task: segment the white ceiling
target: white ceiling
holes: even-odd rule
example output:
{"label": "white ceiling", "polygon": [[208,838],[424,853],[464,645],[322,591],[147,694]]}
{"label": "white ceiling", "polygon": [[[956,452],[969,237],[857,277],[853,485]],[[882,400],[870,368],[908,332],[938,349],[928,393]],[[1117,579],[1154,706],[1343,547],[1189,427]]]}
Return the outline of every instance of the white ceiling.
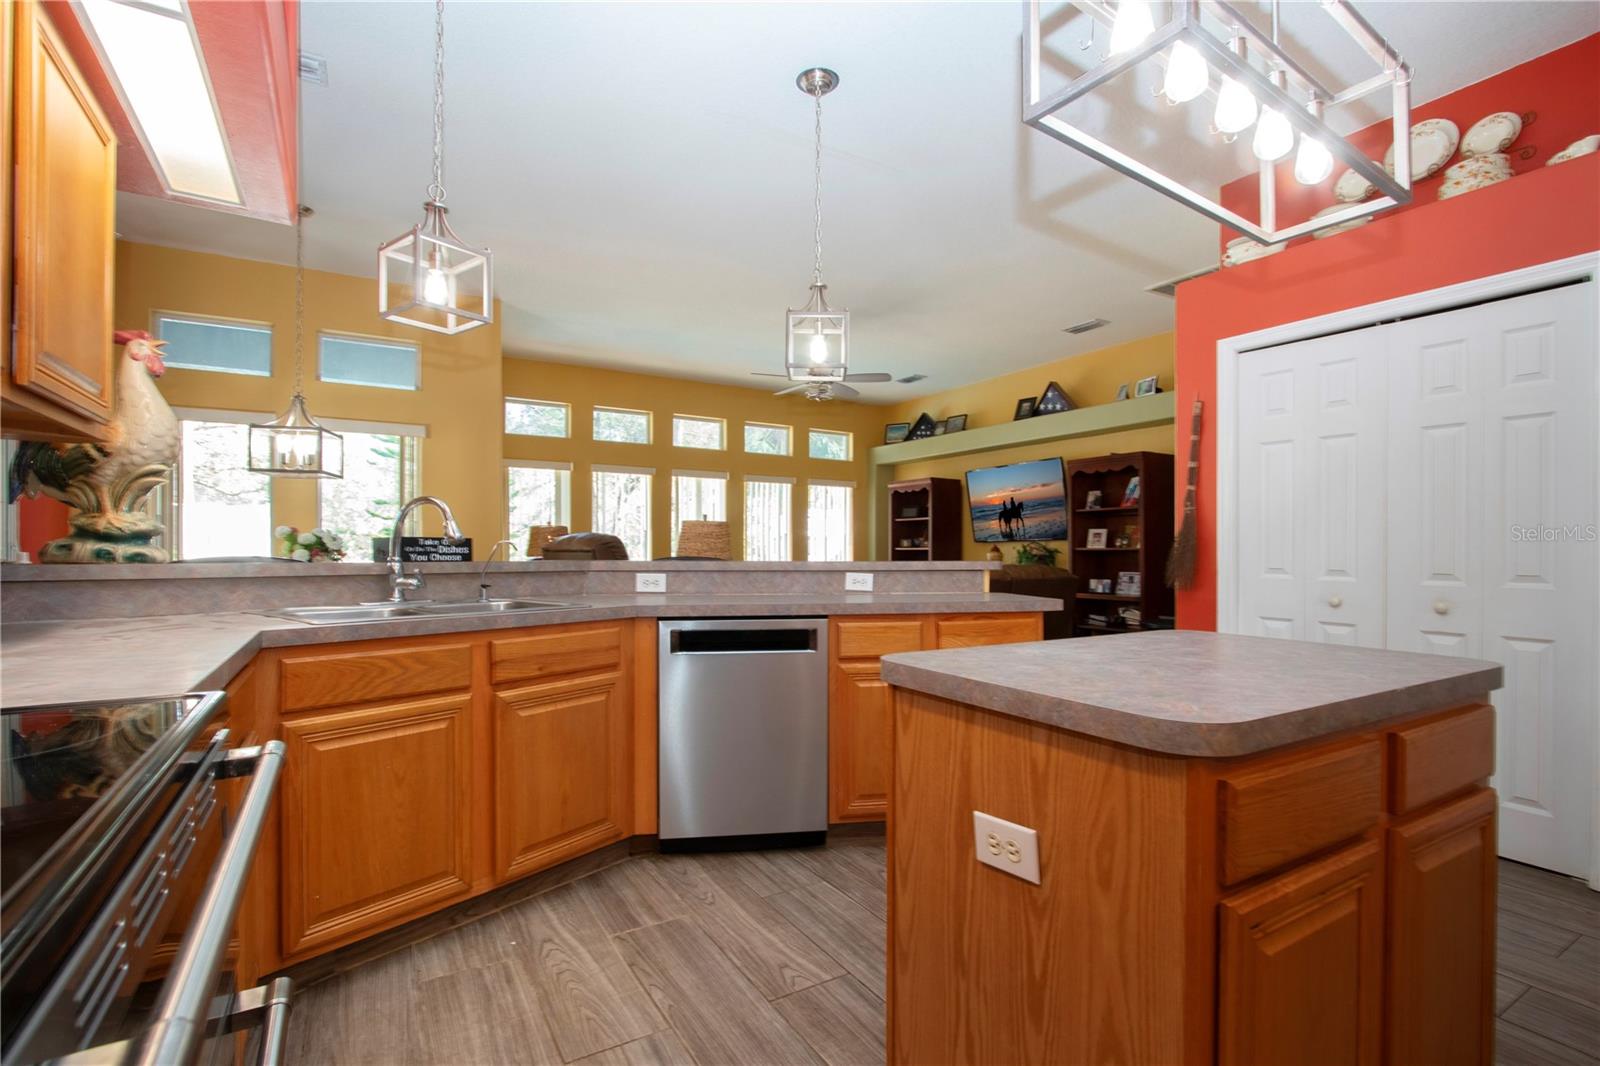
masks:
{"label": "white ceiling", "polygon": [[[842,86],[824,101],[824,268],[832,300],[852,310],[852,370],[928,375],[921,384],[864,386],[865,401],[889,403],[1171,328],[1173,303],[1143,288],[1215,260],[1216,228],[1199,216],[1020,124],[1020,3],[480,4],[451,0],[447,8],[447,179],[452,221],[464,239],[493,248],[507,353],[749,384],[751,371],[781,368],[784,308],[804,302],[811,262],[811,103],[792,84],[799,70],[821,64],[839,71]],[[329,85],[304,84],[304,200],[318,211],[305,230],[309,266],[371,276],[377,243],[415,224],[430,174],[432,3],[306,1],[302,48],[328,60]],[[1368,2],[1359,7],[1415,68],[1414,100],[1430,99],[1599,29],[1600,4],[1553,2]],[[131,239],[292,263],[292,235],[280,226],[124,194],[119,201],[119,232]],[[1098,315],[1112,324],[1080,338],[1061,334],[1062,327]]]}

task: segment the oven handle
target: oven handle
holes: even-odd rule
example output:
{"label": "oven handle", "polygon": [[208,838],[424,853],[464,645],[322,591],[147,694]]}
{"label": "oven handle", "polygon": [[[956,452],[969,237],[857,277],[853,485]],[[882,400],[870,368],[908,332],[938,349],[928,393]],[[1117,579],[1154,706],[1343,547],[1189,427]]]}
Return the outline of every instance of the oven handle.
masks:
{"label": "oven handle", "polygon": [[284,1059],[286,1031],[293,991],[291,978],[279,976],[267,984],[242,991],[235,998],[234,1008],[227,1018],[227,1031],[234,1032],[260,1025],[262,1032],[262,1038],[256,1066],[280,1066]]}
{"label": "oven handle", "polygon": [[[193,1063],[206,1036],[210,1003],[256,848],[263,830],[287,749],[282,741],[272,739],[253,751],[243,748],[232,760],[236,765],[254,761],[253,780],[240,807],[234,831],[225,844],[215,870],[198,905],[193,926],[184,937],[155,1010],[154,1019],[128,1063],[132,1066],[170,1066]],[[268,1024],[286,1022],[287,1010],[269,1003]],[[271,1042],[281,1055],[282,1039]]]}

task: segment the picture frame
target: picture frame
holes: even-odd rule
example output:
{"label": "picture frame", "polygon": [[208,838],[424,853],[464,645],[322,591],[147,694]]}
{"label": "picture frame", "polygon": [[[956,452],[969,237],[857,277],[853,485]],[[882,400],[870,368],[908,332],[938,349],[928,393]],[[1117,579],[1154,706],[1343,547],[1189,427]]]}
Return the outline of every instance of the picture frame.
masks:
{"label": "picture frame", "polygon": [[949,416],[945,421],[945,433],[951,433],[961,432],[965,430],[968,417],[967,413]]}
{"label": "picture frame", "polygon": [[1135,474],[1130,480],[1126,488],[1121,505],[1123,507],[1133,507],[1139,504],[1141,496],[1141,478]]}
{"label": "picture frame", "polygon": [[1086,549],[1103,549],[1107,547],[1107,537],[1108,531],[1104,528],[1096,528],[1087,531],[1087,537],[1085,545]]}
{"label": "picture frame", "polygon": [[1126,548],[1131,547],[1131,542],[1127,533],[1118,533],[1112,546],[1119,548]]}
{"label": "picture frame", "polygon": [[1033,417],[1035,410],[1036,398],[1032,396],[1017,399],[1014,413],[1013,420],[1023,420]]}
{"label": "picture frame", "polygon": [[1120,596],[1141,596],[1142,576],[1140,571],[1119,571],[1118,574],[1115,593]]}
{"label": "picture frame", "polygon": [[1092,510],[1101,509],[1104,505],[1103,501],[1104,497],[1102,490],[1091,490],[1087,493],[1084,506],[1086,510]]}
{"label": "picture frame", "polygon": [[1110,578],[1090,578],[1087,583],[1089,592],[1099,594],[1110,594],[1113,586]]}
{"label": "picture frame", "polygon": [[1130,398],[1130,386],[1126,383],[1122,383],[1118,388],[1115,398],[1116,401],[1122,401]]}
{"label": "picture frame", "polygon": [[934,422],[932,435],[936,437],[943,435],[947,432],[947,420],[938,420]]}
{"label": "picture frame", "polygon": [[1158,387],[1156,374],[1140,379],[1136,382],[1135,391],[1135,397],[1141,397],[1158,394],[1162,390]]}
{"label": "picture frame", "polygon": [[908,439],[912,425],[908,422],[888,423],[885,428],[884,443],[889,444],[898,443]]}

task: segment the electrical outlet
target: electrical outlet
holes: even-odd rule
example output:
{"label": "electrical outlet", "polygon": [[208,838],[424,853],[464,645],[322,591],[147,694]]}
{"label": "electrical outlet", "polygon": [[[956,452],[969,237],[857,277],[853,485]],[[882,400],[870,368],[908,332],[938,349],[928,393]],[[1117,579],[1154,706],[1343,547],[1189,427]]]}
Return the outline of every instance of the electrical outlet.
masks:
{"label": "electrical outlet", "polygon": [[641,573],[636,573],[635,591],[643,593],[666,593],[667,577],[664,573]]}
{"label": "electrical outlet", "polygon": [[1034,884],[1040,884],[1040,871],[1036,830],[977,811],[973,811],[976,858],[980,862]]}
{"label": "electrical outlet", "polygon": [[847,591],[872,592],[874,587],[874,575],[870,572],[847,572],[845,576],[845,587]]}

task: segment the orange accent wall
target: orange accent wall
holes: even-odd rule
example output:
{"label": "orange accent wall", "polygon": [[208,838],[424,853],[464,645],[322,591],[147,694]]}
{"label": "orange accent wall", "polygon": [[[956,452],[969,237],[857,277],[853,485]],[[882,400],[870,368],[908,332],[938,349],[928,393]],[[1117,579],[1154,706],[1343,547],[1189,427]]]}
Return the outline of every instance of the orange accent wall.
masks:
{"label": "orange accent wall", "polygon": [[37,560],[40,549],[47,541],[66,536],[70,532],[68,521],[70,510],[65,503],[43,496],[31,498],[24,496],[18,499],[17,524],[18,549],[29,554],[30,558]]}
{"label": "orange accent wall", "polygon": [[[1384,300],[1600,250],[1600,154],[1547,168],[1542,162],[1575,138],[1600,131],[1600,96],[1593,71],[1600,68],[1600,35],[1594,35],[1414,109],[1414,120],[1448,116],[1465,130],[1480,117],[1498,110],[1535,111],[1540,115],[1518,142],[1537,145],[1540,153],[1514,179],[1444,201],[1435,200],[1437,179],[1419,183],[1417,201],[1356,230],[1327,239],[1303,241],[1278,254],[1182,284],[1177,289],[1175,370],[1179,427],[1186,426],[1193,399],[1206,401],[1198,499],[1199,565],[1194,586],[1177,594],[1179,628],[1210,630],[1216,626],[1216,346],[1221,339]],[[1177,470],[1184,470],[1190,448],[1186,432],[1176,439]]]}

